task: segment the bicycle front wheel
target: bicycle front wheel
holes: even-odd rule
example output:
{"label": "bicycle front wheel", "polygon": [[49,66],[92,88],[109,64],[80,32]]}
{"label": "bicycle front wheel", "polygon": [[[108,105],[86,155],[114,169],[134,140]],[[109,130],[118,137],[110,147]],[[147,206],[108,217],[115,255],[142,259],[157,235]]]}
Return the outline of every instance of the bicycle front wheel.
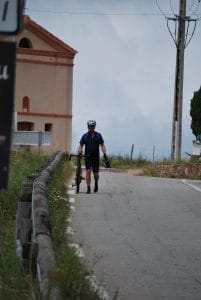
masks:
{"label": "bicycle front wheel", "polygon": [[76,193],[79,193],[80,187],[80,182],[79,178],[76,178]]}
{"label": "bicycle front wheel", "polygon": [[81,180],[82,176],[82,170],[81,166],[78,166],[76,170],[76,177],[75,181],[76,185],[76,192],[79,193]]}

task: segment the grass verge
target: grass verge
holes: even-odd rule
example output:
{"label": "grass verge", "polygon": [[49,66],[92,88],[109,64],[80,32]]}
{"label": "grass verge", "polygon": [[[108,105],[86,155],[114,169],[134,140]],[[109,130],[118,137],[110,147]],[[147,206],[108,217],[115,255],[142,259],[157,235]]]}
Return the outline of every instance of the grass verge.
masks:
{"label": "grass verge", "polygon": [[67,179],[69,179],[72,173],[72,168],[69,162],[64,161],[59,167],[56,171],[49,185],[48,189],[50,220],[52,228],[52,236],[55,253],[57,267],[56,271],[52,276],[52,280],[54,280],[57,286],[59,286],[63,299],[74,300],[94,300],[99,299],[95,292],[90,289],[90,284],[86,277],[87,277],[88,273],[81,264],[73,249],[68,246],[67,236],[66,232],[67,224],[67,218],[70,214],[70,210],[68,198],[66,191],[66,185]]}
{"label": "grass verge", "polygon": [[15,233],[15,225],[17,208],[22,181],[36,169],[40,168],[45,160],[45,156],[39,154],[27,152],[23,153],[19,152],[12,152],[10,160],[10,173],[8,187],[7,191],[3,193],[0,193],[0,245],[1,249],[0,254],[0,299],[5,300],[18,300],[39,299],[38,297],[36,285],[31,276],[24,277],[20,269],[20,263],[18,257],[16,256]]}
{"label": "grass verge", "polygon": [[145,158],[144,158],[141,156],[140,156],[136,159],[132,159],[128,156],[123,156],[119,155],[117,156],[113,155],[108,157],[111,163],[111,167],[114,168],[122,169],[137,168],[141,168],[146,165],[151,163],[150,161]]}

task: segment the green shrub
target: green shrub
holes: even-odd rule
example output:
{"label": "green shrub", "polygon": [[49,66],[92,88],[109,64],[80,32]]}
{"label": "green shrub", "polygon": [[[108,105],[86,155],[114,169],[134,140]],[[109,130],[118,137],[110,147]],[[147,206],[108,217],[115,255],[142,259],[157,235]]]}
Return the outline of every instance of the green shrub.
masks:
{"label": "green shrub", "polygon": [[19,194],[22,182],[26,176],[31,174],[34,170],[39,168],[45,160],[45,156],[35,153],[30,153],[12,152],[10,160],[10,170],[8,188],[6,192],[0,193],[0,243],[1,247],[0,256],[0,299],[4,300],[20,300],[39,299],[37,292],[36,285],[33,279],[29,276],[24,277],[21,271],[19,258],[16,256],[15,233],[15,224],[17,208],[19,198]]}

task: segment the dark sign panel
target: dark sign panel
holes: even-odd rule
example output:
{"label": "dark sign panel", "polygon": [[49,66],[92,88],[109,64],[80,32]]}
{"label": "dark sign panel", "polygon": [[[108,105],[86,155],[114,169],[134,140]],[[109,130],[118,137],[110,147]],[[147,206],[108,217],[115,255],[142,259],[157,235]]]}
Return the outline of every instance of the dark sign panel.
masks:
{"label": "dark sign panel", "polygon": [[14,99],[15,77],[16,53],[16,42],[0,42],[0,191],[4,191],[7,187],[9,167],[9,162],[11,139],[12,123],[13,105]]}

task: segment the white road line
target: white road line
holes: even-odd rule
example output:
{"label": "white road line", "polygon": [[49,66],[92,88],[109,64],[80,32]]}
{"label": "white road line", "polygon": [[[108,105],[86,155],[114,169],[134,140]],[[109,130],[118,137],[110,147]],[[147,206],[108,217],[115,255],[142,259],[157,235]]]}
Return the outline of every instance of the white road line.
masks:
{"label": "white road line", "polygon": [[67,223],[71,223],[72,221],[72,217],[70,215],[66,220]]}
{"label": "white road line", "polygon": [[[107,292],[103,287],[98,285],[96,282],[96,276],[87,276],[87,278],[89,281],[91,285],[91,286],[96,292],[100,298],[102,300],[111,300]],[[84,258],[85,256],[85,254],[81,247],[78,244],[74,243],[68,243],[69,247],[74,248],[76,255],[80,258]],[[75,235],[75,233],[72,227],[68,226],[66,229],[66,233],[70,235]],[[70,185],[67,187],[69,188],[68,192],[67,192],[69,196],[71,195],[75,195],[75,190],[72,190],[72,186]],[[69,203],[74,204],[75,202],[75,198],[69,198]],[[69,223],[72,222],[72,218],[70,215],[67,219],[68,224]],[[72,212],[75,212],[75,207],[72,205],[70,205],[70,208]]]}
{"label": "white road line", "polygon": [[75,195],[75,190],[73,189],[74,190],[70,189],[72,190],[68,190],[68,195]]}
{"label": "white road line", "polygon": [[69,203],[75,203],[75,198],[69,198]]}
{"label": "white road line", "polygon": [[75,212],[75,207],[71,205],[70,208],[71,211],[74,212]]}
{"label": "white road line", "polygon": [[81,258],[85,257],[84,251],[82,249],[78,244],[74,243],[70,243],[69,246],[70,247],[74,249],[76,254],[79,258]]}
{"label": "white road line", "polygon": [[187,185],[196,190],[197,191],[201,192],[201,188],[199,188],[194,185],[189,183],[184,179],[183,178],[182,182]]}
{"label": "white road line", "polygon": [[70,235],[75,235],[75,233],[72,227],[68,226],[66,229],[66,233]]}
{"label": "white road line", "polygon": [[86,278],[88,279],[91,285],[91,286],[98,295],[101,298],[99,299],[105,300],[109,300],[111,299],[108,294],[106,290],[101,286],[99,286],[96,282],[96,276],[87,276]]}

